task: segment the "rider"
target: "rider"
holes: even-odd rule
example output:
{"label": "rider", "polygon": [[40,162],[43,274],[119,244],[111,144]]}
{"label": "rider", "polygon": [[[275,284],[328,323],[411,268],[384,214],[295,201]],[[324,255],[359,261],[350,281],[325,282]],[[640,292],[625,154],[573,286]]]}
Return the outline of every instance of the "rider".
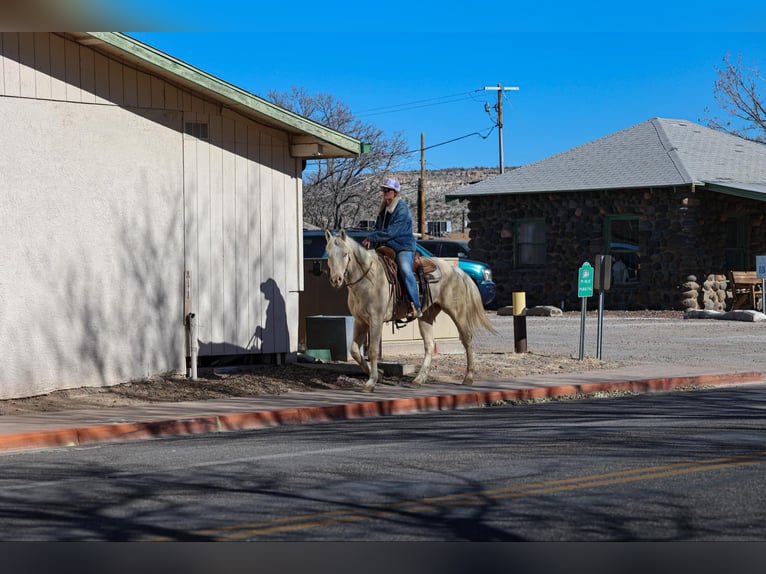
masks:
{"label": "rider", "polygon": [[406,203],[400,195],[400,183],[397,179],[387,178],[381,187],[383,198],[375,224],[375,230],[362,241],[364,247],[369,249],[372,243],[386,245],[395,251],[399,271],[406,289],[415,308],[415,312],[410,311],[407,315],[409,319],[422,317],[422,311],[415,277],[412,270],[416,243],[413,231],[413,226],[411,213]]}

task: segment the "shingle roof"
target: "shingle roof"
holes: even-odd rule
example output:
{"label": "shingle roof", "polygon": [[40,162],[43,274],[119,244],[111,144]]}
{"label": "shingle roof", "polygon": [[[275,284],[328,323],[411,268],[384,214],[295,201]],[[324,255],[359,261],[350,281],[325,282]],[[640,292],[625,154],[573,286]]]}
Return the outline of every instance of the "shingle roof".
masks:
{"label": "shingle roof", "polygon": [[470,186],[463,187],[448,195],[446,199],[459,199],[477,196],[560,191],[598,190],[714,183],[736,190],[739,184],[766,184],[766,145],[752,142],[684,120],[654,118],[628,128],[561,153]]}

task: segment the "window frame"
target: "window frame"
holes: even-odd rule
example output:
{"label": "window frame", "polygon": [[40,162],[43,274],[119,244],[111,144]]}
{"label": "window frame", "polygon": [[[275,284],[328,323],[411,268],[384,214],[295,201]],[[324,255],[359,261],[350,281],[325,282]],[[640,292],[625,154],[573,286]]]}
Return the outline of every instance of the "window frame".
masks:
{"label": "window frame", "polygon": [[[514,245],[513,247],[515,268],[520,269],[529,269],[545,267],[547,258],[547,227],[545,218],[522,218],[514,221]],[[522,241],[522,225],[541,225],[542,239],[537,241],[533,240],[526,241]],[[522,262],[522,250],[525,248],[531,248],[533,261],[529,262]],[[542,247],[542,256],[535,253],[536,249]],[[534,229],[532,235],[535,236],[536,234]]]}
{"label": "window frame", "polygon": [[[623,288],[639,285],[641,277],[641,251],[639,231],[640,227],[640,215],[632,214],[614,214],[605,216],[604,241],[604,253],[612,256],[612,274],[611,283],[612,287]],[[622,221],[635,221],[635,237],[622,237],[614,238],[613,233],[613,223]],[[622,259],[627,259],[627,268],[622,274],[615,264],[619,258],[622,263]],[[636,250],[611,246],[615,244],[630,245],[636,245]]]}

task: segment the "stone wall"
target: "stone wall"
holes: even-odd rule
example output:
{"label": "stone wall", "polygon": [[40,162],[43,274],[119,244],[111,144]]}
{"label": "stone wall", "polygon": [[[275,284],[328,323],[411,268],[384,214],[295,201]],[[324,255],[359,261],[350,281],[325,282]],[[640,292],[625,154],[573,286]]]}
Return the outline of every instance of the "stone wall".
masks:
{"label": "stone wall", "polygon": [[[725,238],[722,224],[730,214],[750,213],[749,246],[752,255],[766,253],[766,228],[763,203],[691,187],[663,188],[556,193],[519,194],[473,198],[468,202],[471,222],[470,236],[473,257],[491,264],[497,289],[494,307],[511,305],[513,291],[525,291],[527,306],[563,304],[566,309],[580,309],[580,301],[577,297],[578,268],[586,261],[593,263],[596,254],[605,252],[605,215],[639,215],[639,240],[641,263],[638,282],[629,286],[615,286],[605,294],[604,306],[608,309],[681,309],[685,283],[689,276],[703,277],[726,274]],[[513,220],[545,217],[546,227],[546,266],[526,269],[514,268]],[[589,309],[598,307],[598,296],[588,299]],[[705,304],[699,299],[700,309]]]}

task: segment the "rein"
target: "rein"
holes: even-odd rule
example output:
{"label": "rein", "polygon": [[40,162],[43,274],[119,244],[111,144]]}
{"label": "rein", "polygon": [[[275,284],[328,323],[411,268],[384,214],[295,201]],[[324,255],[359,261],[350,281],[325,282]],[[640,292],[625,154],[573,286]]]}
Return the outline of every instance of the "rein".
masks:
{"label": "rein", "polygon": [[[374,260],[370,265],[358,279],[350,283],[346,277],[349,269],[350,261],[349,259],[349,265],[346,266],[346,270],[344,272],[344,279],[345,277],[347,287],[355,285],[363,280],[368,274],[374,265]],[[356,260],[360,267],[362,267],[362,265],[356,257],[356,252],[352,250],[353,256]]]}

